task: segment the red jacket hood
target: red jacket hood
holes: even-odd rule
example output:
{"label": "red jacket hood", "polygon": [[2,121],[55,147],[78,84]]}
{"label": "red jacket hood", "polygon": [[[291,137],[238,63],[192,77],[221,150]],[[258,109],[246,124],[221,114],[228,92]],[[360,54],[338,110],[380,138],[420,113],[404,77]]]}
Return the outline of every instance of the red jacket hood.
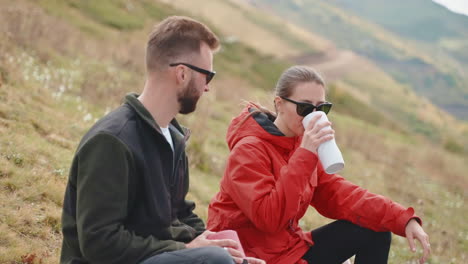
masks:
{"label": "red jacket hood", "polygon": [[239,141],[246,137],[253,136],[260,138],[278,147],[288,151],[294,150],[300,143],[300,137],[286,137],[274,124],[275,117],[273,115],[264,113],[257,113],[251,114],[251,112],[261,108],[254,103],[250,102],[248,104],[239,115],[232,120],[227,133],[226,139],[230,150],[234,148]]}

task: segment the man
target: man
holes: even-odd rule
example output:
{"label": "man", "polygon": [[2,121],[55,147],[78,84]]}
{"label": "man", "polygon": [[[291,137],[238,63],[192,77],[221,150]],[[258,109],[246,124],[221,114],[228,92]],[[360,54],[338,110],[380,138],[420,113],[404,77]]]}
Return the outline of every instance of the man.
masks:
{"label": "man", "polygon": [[[178,113],[187,114],[195,110],[197,102],[204,92],[209,91],[208,84],[215,74],[212,70],[213,52],[219,48],[218,38],[204,25],[187,17],[169,17],[156,26],[148,41],[146,58],[147,78],[142,95],[129,94],[124,104],[98,121],[82,139],[73,160],[65,196],[62,221],[64,238],[61,255],[61,263],[140,263],[148,264],[165,263],[224,263],[243,262],[238,243],[232,240],[209,240],[206,236],[213,232],[206,231],[203,221],[193,212],[195,204],[185,199],[188,189],[188,170],[185,146],[190,132],[180,126],[174,118]],[[265,263],[260,260],[247,257],[249,263]]]}

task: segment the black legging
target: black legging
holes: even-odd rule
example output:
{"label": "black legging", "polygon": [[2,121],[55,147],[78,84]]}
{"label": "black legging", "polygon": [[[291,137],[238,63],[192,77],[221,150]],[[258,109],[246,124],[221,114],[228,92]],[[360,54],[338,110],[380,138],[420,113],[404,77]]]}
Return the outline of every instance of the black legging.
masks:
{"label": "black legging", "polygon": [[339,220],[319,228],[312,231],[312,237],[315,244],[306,253],[302,258],[310,264],[340,264],[354,255],[356,255],[354,264],[382,264],[387,263],[391,240],[391,232],[376,232],[356,225],[346,221]]}

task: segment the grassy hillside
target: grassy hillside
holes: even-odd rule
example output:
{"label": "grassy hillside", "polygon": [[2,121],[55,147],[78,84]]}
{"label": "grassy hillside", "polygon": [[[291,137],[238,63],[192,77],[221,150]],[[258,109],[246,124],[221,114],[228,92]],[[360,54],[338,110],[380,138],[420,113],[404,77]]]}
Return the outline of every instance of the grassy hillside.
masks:
{"label": "grassy hillside", "polygon": [[[341,82],[340,87],[348,93],[369,105],[373,112],[378,112],[392,122],[401,124],[407,130],[425,135],[439,144],[444,144],[450,140],[468,151],[468,138],[466,134],[468,123],[461,123],[445,112],[434,106],[430,101],[415,94],[410,86],[393,78],[386,72],[373,63],[351,52],[337,50],[330,41],[324,41],[321,37],[309,32],[297,30],[290,30],[289,42],[282,42],[285,38],[280,34],[270,34],[268,38],[259,32],[277,32],[271,30],[272,26],[282,29],[292,28],[288,22],[278,17],[268,17],[262,6],[258,7],[247,4],[248,1],[236,0],[209,0],[208,4],[195,8],[196,2],[176,1],[171,1],[172,5],[192,14],[206,17],[211,22],[217,25],[221,32],[233,36],[252,47],[258,47],[258,39],[251,36],[258,35],[263,40],[264,46],[260,51],[284,58],[293,63],[310,64],[325,74],[325,79],[333,81],[337,80]],[[403,42],[396,38],[382,34],[379,38],[385,39],[394,45],[403,49],[409,49]],[[309,47],[316,47],[308,51],[297,51],[295,55],[291,56],[290,51],[294,50],[294,43],[307,43]],[[287,6],[292,5],[292,2],[279,2],[274,3],[279,6],[286,5],[281,11],[300,19],[300,15],[295,15],[293,10],[289,10]],[[270,48],[270,43],[282,43],[287,46],[272,52]],[[326,25],[331,20],[324,20],[322,30],[334,26]],[[239,27],[232,27],[231,21],[242,21]],[[417,55],[431,62],[431,58],[423,53]],[[268,22],[258,23],[260,18],[264,19]],[[448,92],[441,88],[437,91],[443,93]],[[207,15],[210,14],[227,14],[231,15]],[[343,113],[353,112],[346,109]],[[308,1],[301,1],[303,6]],[[413,52],[412,48],[405,53]],[[452,127],[448,132],[446,127]],[[413,76],[420,76],[416,72]]]}
{"label": "grassy hillside", "polygon": [[[466,62],[463,58],[466,54],[466,20],[459,19],[459,15],[453,14],[449,17],[447,12],[443,13],[443,7],[438,6],[430,1],[413,1],[409,4],[404,1],[370,1],[358,5],[345,1],[321,1],[317,0],[295,1],[280,1],[262,0],[264,7],[272,10],[282,16],[300,25],[333,41],[338,47],[352,50],[370,59],[400,82],[408,85],[419,94],[426,97],[439,106],[461,119],[468,120],[468,83]],[[419,36],[423,32],[433,32],[438,35],[443,46],[450,49],[448,54],[436,41],[433,46],[422,40],[423,36]],[[457,34],[457,38],[449,38],[439,33],[450,27],[448,34]],[[434,12],[438,9],[442,15],[435,16]],[[382,26],[375,24],[384,21],[388,21]],[[409,31],[413,34],[414,38],[408,38]],[[412,41],[415,38],[422,42]],[[430,26],[434,24],[440,25],[435,27]],[[386,16],[379,16],[383,12]],[[462,21],[456,24],[457,19]],[[393,34],[391,30],[398,31]]]}
{"label": "grassy hillside", "polygon": [[[408,2],[409,1],[361,1],[358,6],[355,2],[350,1],[334,0],[333,4],[345,10],[375,23],[405,39],[411,40],[424,49],[427,54],[439,54],[435,57],[441,57],[450,58],[453,64],[458,64],[461,69],[465,69],[468,62],[468,16],[456,14],[433,2],[421,0]],[[459,112],[463,115],[467,112],[462,106],[458,107],[454,104],[444,106],[452,112]],[[467,75],[466,70],[461,75]],[[466,98],[467,89],[464,89]]]}
{"label": "grassy hillside", "polygon": [[324,49],[329,45],[328,41],[311,33],[305,34],[304,29],[270,15],[268,12],[264,12],[248,5],[242,3],[242,1],[220,0],[206,0],[204,5],[200,6],[196,1],[190,1],[176,0],[169,3],[174,6],[191,14],[204,17],[209,21],[217,26],[224,35],[229,36],[233,39],[246,43],[261,53],[268,54],[283,58],[287,57],[300,55],[304,53],[313,54]]}
{"label": "grassy hillside", "polygon": [[[392,32],[404,38],[416,41],[420,45],[431,49],[425,52],[439,53],[444,52],[456,61],[464,64],[468,63],[468,16],[454,13],[439,5],[431,1],[420,0],[408,2],[409,1],[362,1],[358,4],[351,1],[333,0],[333,4],[342,8],[347,11],[373,22]],[[417,13],[413,12],[417,9]]]}
{"label": "grassy hillside", "polygon": [[[0,2],[0,52],[0,200],[0,263],[57,263],[61,240],[60,218],[63,195],[72,156],[80,138],[96,119],[120,104],[122,97],[129,91],[139,92],[144,82],[143,47],[152,25],[168,14],[187,14],[161,2],[147,1],[132,2],[124,1],[82,1],[66,0],[16,1],[14,7],[6,0]],[[424,220],[426,229],[431,236],[434,254],[430,263],[464,263],[468,257],[467,229],[464,224],[468,183],[465,174],[468,167],[465,155],[447,151],[447,147],[414,134],[403,125],[373,107],[365,98],[356,96],[350,81],[338,81],[330,86],[329,96],[337,104],[330,116],[337,131],[337,140],[344,153],[347,164],[342,176],[375,192],[386,195],[403,204],[413,206]],[[228,151],[223,138],[229,121],[241,108],[241,99],[254,99],[270,106],[271,98],[269,88],[273,86],[279,73],[290,64],[283,56],[276,57],[238,41],[233,43],[220,24],[212,22],[200,14],[199,19],[206,21],[222,35],[223,48],[215,59],[215,68],[219,73],[213,82],[211,92],[203,97],[195,114],[180,117],[182,123],[194,130],[188,149],[191,166],[191,186],[190,197],[198,203],[197,212],[205,219],[209,199],[216,193]],[[410,263],[413,258],[408,250],[405,239],[394,237],[391,263]],[[311,209],[301,223],[304,228],[311,229],[328,222]]]}

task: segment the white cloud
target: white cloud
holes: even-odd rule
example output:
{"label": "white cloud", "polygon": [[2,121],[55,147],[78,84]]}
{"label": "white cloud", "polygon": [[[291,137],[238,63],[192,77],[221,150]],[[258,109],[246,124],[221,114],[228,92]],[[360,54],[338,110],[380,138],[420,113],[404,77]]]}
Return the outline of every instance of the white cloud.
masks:
{"label": "white cloud", "polygon": [[433,0],[433,1],[442,5],[446,7],[450,10],[454,12],[459,13],[466,15],[468,15],[468,0]]}

